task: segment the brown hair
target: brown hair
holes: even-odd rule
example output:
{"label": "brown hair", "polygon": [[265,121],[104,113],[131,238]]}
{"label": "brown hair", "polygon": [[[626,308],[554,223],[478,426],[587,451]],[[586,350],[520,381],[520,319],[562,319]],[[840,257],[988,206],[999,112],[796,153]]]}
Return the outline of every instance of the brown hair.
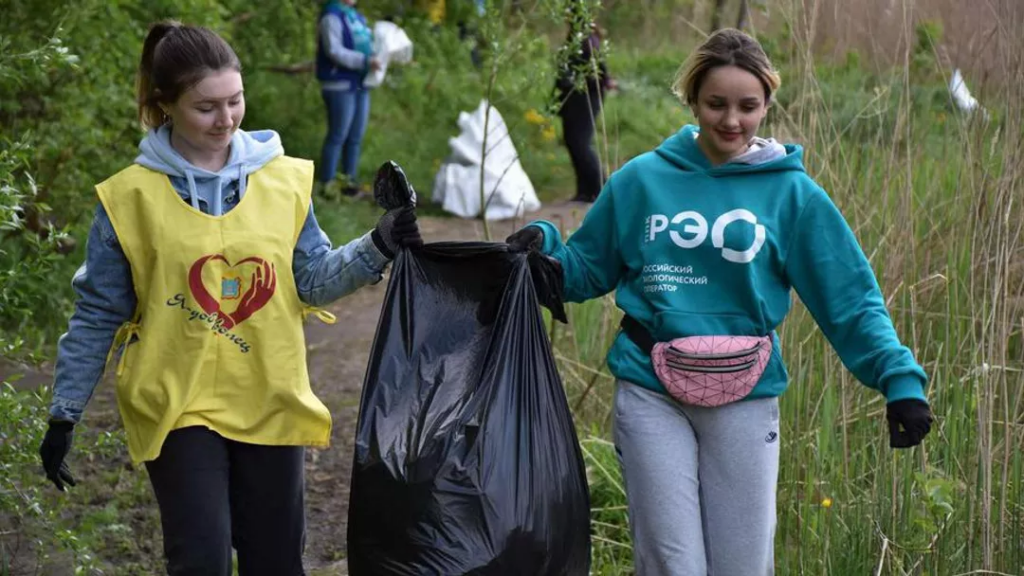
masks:
{"label": "brown hair", "polygon": [[731,65],[736,66],[754,75],[761,83],[764,89],[766,103],[770,101],[772,94],[781,86],[781,78],[774,68],[760,44],[752,37],[736,29],[728,28],[716,32],[706,39],[685,62],[672,86],[673,93],[686,105],[695,105],[699,91],[707,74],[714,68]]}
{"label": "brown hair", "polygon": [[168,118],[159,105],[173,103],[186,91],[201,81],[208,73],[229,68],[241,72],[240,61],[230,45],[214,32],[204,27],[187,25],[174,21],[160,21],[151,26],[144,42],[136,83],[136,89],[139,121],[147,128],[155,128],[164,123]]}

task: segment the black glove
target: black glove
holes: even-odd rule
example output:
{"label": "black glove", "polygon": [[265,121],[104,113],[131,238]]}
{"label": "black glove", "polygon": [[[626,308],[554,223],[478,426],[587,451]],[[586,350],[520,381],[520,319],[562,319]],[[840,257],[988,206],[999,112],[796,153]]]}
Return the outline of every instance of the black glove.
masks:
{"label": "black glove", "polygon": [[393,259],[400,248],[418,248],[424,244],[418,228],[415,207],[410,205],[400,208],[389,210],[379,220],[376,227],[371,233],[371,237],[375,245],[382,254],[389,259]]}
{"label": "black glove", "polygon": [[395,161],[387,161],[380,166],[376,175],[373,187],[375,200],[378,205],[386,210],[390,210],[416,204],[417,200],[415,191],[401,167]]}
{"label": "black glove", "polygon": [[918,445],[929,432],[933,420],[929,406],[926,402],[916,399],[904,399],[888,403],[887,408],[887,415],[890,431],[890,447],[895,448],[908,448]]}
{"label": "black glove", "polygon": [[65,491],[65,484],[75,487],[76,483],[67,465],[64,460],[72,445],[74,423],[67,421],[51,420],[39,451],[42,462],[46,475],[60,491]]}
{"label": "black glove", "polygon": [[538,226],[532,225],[528,225],[509,236],[506,240],[509,252],[539,251],[543,245],[544,239],[544,231]]}

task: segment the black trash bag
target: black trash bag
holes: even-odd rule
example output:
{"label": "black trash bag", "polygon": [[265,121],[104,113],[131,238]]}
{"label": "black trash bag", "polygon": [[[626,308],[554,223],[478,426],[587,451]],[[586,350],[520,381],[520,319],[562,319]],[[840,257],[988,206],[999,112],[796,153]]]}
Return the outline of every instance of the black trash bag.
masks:
{"label": "black trash bag", "polygon": [[510,254],[502,243],[439,243],[400,252],[394,264],[364,384],[357,430],[348,522],[348,564],[351,575],[588,575],[590,563],[589,498],[583,462],[566,399],[546,335],[537,296],[562,319],[558,264],[542,255]]}

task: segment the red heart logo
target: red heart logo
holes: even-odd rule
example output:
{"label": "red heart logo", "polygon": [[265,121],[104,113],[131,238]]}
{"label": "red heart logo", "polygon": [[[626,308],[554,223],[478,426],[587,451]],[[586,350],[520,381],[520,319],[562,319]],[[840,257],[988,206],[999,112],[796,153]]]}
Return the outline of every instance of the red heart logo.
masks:
{"label": "red heart logo", "polygon": [[[189,287],[198,304],[209,315],[215,314],[222,319],[224,328],[230,329],[248,318],[266,304],[274,294],[276,287],[276,271],[273,265],[258,257],[248,257],[232,265],[222,254],[205,256],[196,261],[191,267],[189,273]],[[251,277],[248,290],[241,296],[238,308],[226,315],[221,309],[219,300],[210,294],[202,281],[202,271],[205,264],[210,261],[222,261],[230,268],[247,263],[255,263],[257,266]]]}

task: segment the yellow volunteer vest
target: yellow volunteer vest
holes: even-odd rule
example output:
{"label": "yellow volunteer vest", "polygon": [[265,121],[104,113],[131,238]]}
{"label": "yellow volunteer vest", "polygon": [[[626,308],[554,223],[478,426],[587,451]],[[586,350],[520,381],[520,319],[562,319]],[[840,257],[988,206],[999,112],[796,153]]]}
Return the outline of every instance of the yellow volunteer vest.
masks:
{"label": "yellow volunteer vest", "polygon": [[292,253],[309,209],[313,172],[312,162],[281,156],[249,176],[245,194],[234,210],[217,217],[199,212],[180,198],[165,175],[134,164],[96,187],[129,263],[138,301],[135,321],[124,326],[114,344],[127,340],[118,368],[117,397],[133,462],[155,460],[169,431],[190,426],[205,426],[230,439],[253,444],[328,446],[331,426],[330,413],[309,388],[302,323],[305,309],[299,299],[292,271]]}

